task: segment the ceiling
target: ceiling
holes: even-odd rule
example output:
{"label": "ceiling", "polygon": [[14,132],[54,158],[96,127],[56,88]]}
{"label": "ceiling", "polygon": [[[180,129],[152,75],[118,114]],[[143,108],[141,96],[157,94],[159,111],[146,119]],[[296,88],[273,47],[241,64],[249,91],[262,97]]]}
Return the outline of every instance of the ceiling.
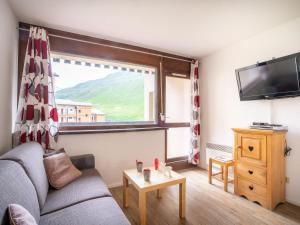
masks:
{"label": "ceiling", "polygon": [[234,43],[276,26],[300,16],[300,0],[37,0],[8,0],[19,21],[25,22],[92,36],[126,43],[190,57],[201,57],[216,51]]}

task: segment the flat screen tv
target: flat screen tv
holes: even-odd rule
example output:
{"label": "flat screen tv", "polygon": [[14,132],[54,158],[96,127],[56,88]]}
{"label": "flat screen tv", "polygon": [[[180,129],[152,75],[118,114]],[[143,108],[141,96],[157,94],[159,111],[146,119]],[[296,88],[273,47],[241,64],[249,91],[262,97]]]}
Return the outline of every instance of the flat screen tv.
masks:
{"label": "flat screen tv", "polygon": [[254,65],[242,68],[236,70],[236,76],[239,90],[240,100],[243,101],[247,100],[268,99],[273,99],[278,98],[298,96],[300,95],[299,80],[299,74],[298,70],[300,57],[299,54],[296,54],[288,56],[268,61]]}

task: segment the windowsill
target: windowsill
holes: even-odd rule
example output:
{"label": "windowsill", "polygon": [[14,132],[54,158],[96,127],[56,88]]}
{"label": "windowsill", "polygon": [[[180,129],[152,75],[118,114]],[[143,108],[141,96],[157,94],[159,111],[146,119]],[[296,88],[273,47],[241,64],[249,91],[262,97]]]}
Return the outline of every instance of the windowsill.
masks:
{"label": "windowsill", "polygon": [[165,130],[169,128],[163,127],[144,127],[142,128],[119,128],[101,129],[93,129],[85,130],[87,129],[81,130],[65,130],[59,131],[59,134],[62,135],[69,135],[84,134],[88,134],[107,133],[112,133],[131,132],[135,132],[148,131]]}

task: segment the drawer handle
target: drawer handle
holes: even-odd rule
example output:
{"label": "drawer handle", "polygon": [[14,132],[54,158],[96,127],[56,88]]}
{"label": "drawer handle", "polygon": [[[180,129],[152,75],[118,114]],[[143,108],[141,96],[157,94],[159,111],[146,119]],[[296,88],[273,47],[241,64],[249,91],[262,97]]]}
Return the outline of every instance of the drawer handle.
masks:
{"label": "drawer handle", "polygon": [[253,185],[250,185],[249,188],[251,191],[254,189]]}
{"label": "drawer handle", "polygon": [[253,173],[253,171],[249,170],[248,169],[248,173],[252,175]]}
{"label": "drawer handle", "polygon": [[252,146],[248,146],[249,151],[253,151],[254,149],[254,147]]}

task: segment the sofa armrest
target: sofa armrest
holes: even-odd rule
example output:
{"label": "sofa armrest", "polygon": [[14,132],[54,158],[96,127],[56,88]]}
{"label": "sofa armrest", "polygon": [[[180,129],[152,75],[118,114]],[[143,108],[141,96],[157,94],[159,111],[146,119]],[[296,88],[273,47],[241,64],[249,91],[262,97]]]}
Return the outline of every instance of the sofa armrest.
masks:
{"label": "sofa armrest", "polygon": [[95,158],[93,154],[86,154],[82,155],[72,156],[70,158],[75,167],[80,170],[88,169],[92,169],[95,168]]}

